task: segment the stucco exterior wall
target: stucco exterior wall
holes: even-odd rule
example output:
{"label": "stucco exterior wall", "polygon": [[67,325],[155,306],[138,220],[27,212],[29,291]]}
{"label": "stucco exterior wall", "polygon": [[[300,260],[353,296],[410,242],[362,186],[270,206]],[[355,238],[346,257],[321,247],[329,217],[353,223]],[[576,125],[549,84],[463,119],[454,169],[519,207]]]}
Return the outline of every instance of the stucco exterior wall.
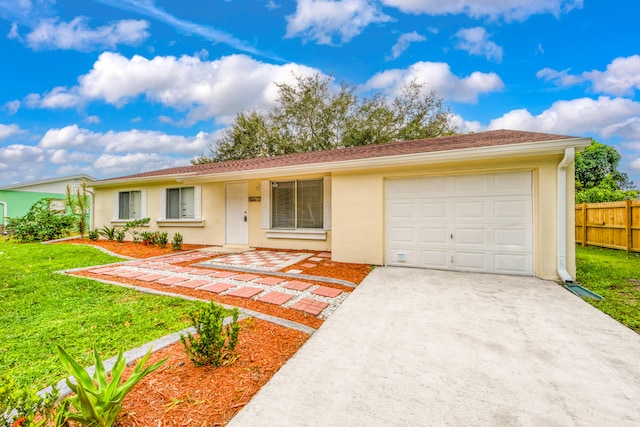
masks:
{"label": "stucco exterior wall", "polygon": [[[94,221],[92,228],[100,228],[104,226],[124,225],[126,221],[118,220],[115,208],[115,194],[120,191],[134,191],[139,190],[146,191],[147,209],[141,216],[151,218],[149,225],[145,230],[154,231],[168,231],[170,240],[177,231],[183,235],[184,243],[222,246],[226,244],[225,225],[225,182],[199,182],[183,183],[168,182],[146,185],[125,185],[121,187],[99,188],[94,189],[96,197]],[[331,251],[331,232],[327,231],[327,240],[279,239],[267,238],[265,232],[262,228],[261,213],[261,179],[227,182],[247,182],[249,199],[248,208],[249,246],[254,247],[286,249],[305,249],[321,251]],[[201,211],[202,222],[157,222],[161,215],[161,191],[167,187],[200,185],[202,206]],[[325,175],[314,175],[286,176],[270,178],[274,180],[304,179],[321,178]]]}
{"label": "stucco exterior wall", "polygon": [[[534,253],[535,257],[534,274],[538,277],[553,280],[557,279],[556,267],[557,203],[557,168],[562,156],[545,156],[545,157],[452,163],[397,169],[381,169],[364,173],[334,173],[332,198],[333,232],[332,254],[335,261],[365,263],[384,265],[384,181],[388,178],[465,174],[474,174],[520,170],[531,170],[533,182]],[[575,256],[574,237],[571,233],[573,222],[569,221],[567,237],[568,242],[569,273],[575,274]],[[573,199],[573,180],[568,179],[567,190],[567,204],[572,207]],[[570,169],[568,177],[573,176]]]}
{"label": "stucco exterior wall", "polygon": [[[308,175],[273,176],[246,180],[248,189],[248,246],[279,249],[306,249],[332,252],[333,261],[384,265],[385,235],[384,199],[385,179],[393,178],[502,172],[527,170],[532,172],[533,193],[533,226],[534,276],[557,281],[557,167],[563,155],[548,155],[542,156],[441,163],[411,167],[381,168],[364,168],[360,171],[338,172]],[[170,239],[177,230],[183,235],[185,243],[191,243],[221,246],[225,244],[225,182],[213,182],[201,177],[199,181],[180,183],[167,181],[150,185],[96,188],[95,214],[93,228],[123,223],[114,220],[116,215],[114,204],[116,191],[147,190],[147,213],[142,215],[152,218],[149,229],[168,231]],[[262,226],[262,193],[261,184],[263,180],[280,180],[320,178],[327,175],[331,176],[331,221],[331,229],[327,231],[326,240],[280,239],[268,238]],[[200,185],[202,189],[202,223],[156,223],[160,216],[160,194],[165,187]],[[567,266],[570,274],[575,275],[574,221],[572,216],[574,195],[573,180],[573,164],[567,170],[567,210],[569,217],[567,224]]]}

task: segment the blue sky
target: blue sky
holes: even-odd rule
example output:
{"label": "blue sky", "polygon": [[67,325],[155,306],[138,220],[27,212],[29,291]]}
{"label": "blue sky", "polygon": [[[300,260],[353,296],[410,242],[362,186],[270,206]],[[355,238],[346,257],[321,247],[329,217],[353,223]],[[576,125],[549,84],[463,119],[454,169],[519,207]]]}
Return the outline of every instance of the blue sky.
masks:
{"label": "blue sky", "polygon": [[315,0],[0,0],[0,50],[3,60],[0,69],[0,185],[84,173],[101,178],[188,164],[190,159],[205,152],[239,111],[268,109],[276,95],[274,82],[291,82],[294,74],[321,73],[358,86],[363,93],[380,92],[393,95],[403,83],[415,79],[438,92],[454,115],[461,132],[508,128],[590,137],[615,147],[622,155],[621,169],[640,186],[640,30],[637,23],[640,5],[636,0],[597,1],[587,0],[343,0],[337,1]]}

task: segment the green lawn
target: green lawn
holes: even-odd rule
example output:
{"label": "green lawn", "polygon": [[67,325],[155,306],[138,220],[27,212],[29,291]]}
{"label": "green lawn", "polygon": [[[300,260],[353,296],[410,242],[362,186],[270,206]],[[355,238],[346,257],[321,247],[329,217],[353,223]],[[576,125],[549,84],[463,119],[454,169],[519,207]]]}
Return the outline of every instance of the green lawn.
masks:
{"label": "green lawn", "polygon": [[604,297],[604,300],[598,301],[587,299],[587,301],[599,309],[640,334],[640,253],[630,253],[620,250],[577,246],[577,280],[583,286]]}
{"label": "green lawn", "polygon": [[197,303],[175,298],[150,295],[85,279],[53,273],[60,270],[118,262],[120,259],[105,254],[94,248],[67,244],[48,245],[36,244],[17,244],[0,240],[0,372],[10,374],[21,384],[39,388],[56,382],[65,376],[55,350],[56,343],[62,345],[74,357],[86,366],[92,364],[91,351],[95,343],[104,359],[114,356],[121,349],[128,350],[165,335],[189,326],[188,312],[195,309]]}

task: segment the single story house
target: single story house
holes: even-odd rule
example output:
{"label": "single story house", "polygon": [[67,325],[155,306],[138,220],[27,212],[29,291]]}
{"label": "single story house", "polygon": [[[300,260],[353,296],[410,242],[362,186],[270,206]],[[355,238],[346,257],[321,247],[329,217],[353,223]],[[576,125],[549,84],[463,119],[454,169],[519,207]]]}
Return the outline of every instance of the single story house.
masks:
{"label": "single story house", "polygon": [[71,186],[72,192],[86,181],[88,185],[96,179],[88,175],[74,175],[56,178],[29,182],[0,187],[0,225],[6,225],[9,218],[23,217],[35,203],[44,198],[48,198],[52,199],[51,207],[56,210],[60,210],[64,209],[66,202],[66,190],[67,186]]}
{"label": "single story house", "polygon": [[118,226],[136,218],[151,217],[150,228],[181,233],[185,242],[210,245],[331,251],[333,261],[537,276],[544,279],[571,281],[575,271],[574,223],[574,153],[591,144],[591,139],[521,131],[498,130],[486,132],[235,161],[179,167],[142,173],[95,182],[95,226]]}

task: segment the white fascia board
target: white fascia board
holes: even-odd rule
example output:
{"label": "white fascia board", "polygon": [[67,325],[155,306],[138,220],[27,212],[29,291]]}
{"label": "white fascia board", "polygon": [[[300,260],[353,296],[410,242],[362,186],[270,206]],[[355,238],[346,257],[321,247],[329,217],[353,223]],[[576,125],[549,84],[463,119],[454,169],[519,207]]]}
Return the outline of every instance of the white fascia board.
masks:
{"label": "white fascia board", "polygon": [[123,186],[140,185],[148,183],[155,183],[167,181],[172,182],[180,182],[190,176],[196,175],[194,171],[193,173],[182,174],[160,175],[141,177],[126,179],[119,179],[109,180],[102,182],[95,182],[91,184],[91,187],[96,188],[121,187]]}

